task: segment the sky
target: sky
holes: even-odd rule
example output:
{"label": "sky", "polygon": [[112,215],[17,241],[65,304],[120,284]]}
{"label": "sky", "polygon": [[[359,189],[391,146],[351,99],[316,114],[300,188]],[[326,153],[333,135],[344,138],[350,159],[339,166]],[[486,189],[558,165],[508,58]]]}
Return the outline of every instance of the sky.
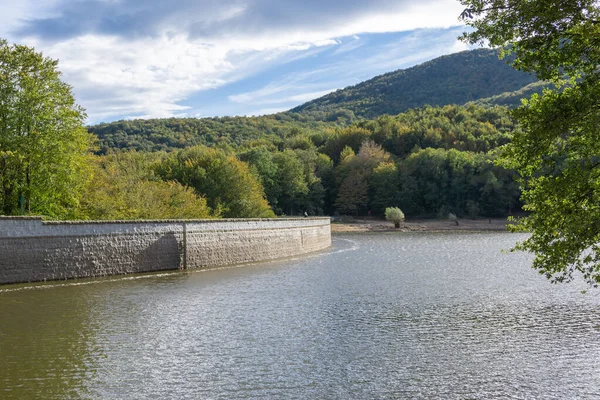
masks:
{"label": "sky", "polygon": [[445,54],[466,50],[468,46],[456,39],[464,29],[457,18],[463,8],[456,0],[150,0],[0,0],[0,38],[34,47],[48,57],[58,60],[63,80],[71,84],[77,102],[86,109],[89,124],[132,118],[205,117],[232,115],[262,115],[286,110],[333,91],[397,69],[406,68]]}

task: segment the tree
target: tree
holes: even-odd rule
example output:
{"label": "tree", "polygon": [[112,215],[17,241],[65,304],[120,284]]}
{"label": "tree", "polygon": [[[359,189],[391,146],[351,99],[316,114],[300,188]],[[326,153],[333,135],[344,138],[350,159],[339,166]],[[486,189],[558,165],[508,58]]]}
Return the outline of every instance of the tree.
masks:
{"label": "tree", "polygon": [[205,197],[209,207],[213,210],[214,214],[229,218],[255,218],[260,217],[267,218],[275,216],[265,198],[264,190],[260,183],[250,171],[248,164],[239,160],[235,156],[218,149],[201,146],[195,146],[170,155],[166,161],[157,167],[158,175],[167,180],[174,180],[186,186],[194,188],[197,194]]}
{"label": "tree", "polygon": [[368,204],[368,184],[364,172],[358,169],[352,169],[346,178],[342,182],[338,192],[337,198],[335,204],[338,211],[342,213],[353,213],[357,216],[360,209]]}
{"label": "tree", "polygon": [[289,215],[293,215],[298,211],[297,204],[299,198],[309,193],[309,188],[304,175],[304,169],[302,163],[298,158],[295,152],[291,150],[285,150],[284,152],[276,153],[273,158],[277,168],[277,172],[276,177],[279,189],[278,198],[278,203],[282,210]]}
{"label": "tree", "polygon": [[405,218],[404,214],[400,208],[394,207],[389,207],[385,209],[385,216],[387,220],[393,222],[395,228],[400,228],[400,224]]}
{"label": "tree", "polygon": [[45,57],[31,48],[19,45],[10,45],[4,40],[0,40],[0,213],[10,215],[26,212],[54,217],[66,217],[75,205],[87,181],[89,170],[86,163],[88,150],[91,142],[90,136],[83,126],[86,116],[83,109],[75,103],[70,86],[60,79],[61,73],[57,70],[58,61]]}
{"label": "tree", "polygon": [[393,162],[381,162],[373,171],[370,182],[370,205],[373,212],[380,215],[384,213],[386,206],[397,206],[400,202],[400,185],[398,169]]}
{"label": "tree", "polygon": [[355,212],[357,215],[360,208],[365,207],[369,204],[369,190],[371,178],[374,170],[379,164],[389,162],[390,156],[381,146],[366,138],[361,145],[359,153],[355,156],[353,151],[350,147],[346,147],[342,152],[341,163],[337,166],[336,171],[339,189],[336,201],[336,207],[339,212]]}
{"label": "tree", "polygon": [[164,182],[153,174],[153,164],[161,161],[164,155],[160,153],[139,153],[133,152],[123,153],[120,152],[106,156],[89,156],[94,178],[88,182],[73,216],[77,219],[112,220],[143,219],[196,219],[213,217],[207,204],[206,199],[197,195],[193,189],[174,181]]}
{"label": "tree", "polygon": [[512,229],[531,231],[531,236],[516,247],[536,254],[532,265],[553,282],[570,282],[575,272],[580,272],[588,283],[596,288],[600,282],[600,129],[600,111],[598,99],[600,95],[600,9],[596,0],[461,0],[466,7],[461,17],[475,30],[463,35],[463,39],[471,43],[477,43],[486,40],[493,46],[503,48],[503,54],[514,54],[513,65],[519,69],[536,73],[539,79],[554,81],[557,89],[544,91],[542,96],[535,95],[513,114],[523,126],[522,132],[516,131],[505,153],[505,164],[521,173],[524,205],[531,214],[517,223]]}
{"label": "tree", "polygon": [[238,154],[239,158],[250,165],[252,171],[256,177],[260,180],[265,192],[266,198],[273,210],[277,212],[279,208],[279,203],[280,190],[277,178],[278,172],[278,167],[274,160],[273,150],[265,147],[256,147]]}

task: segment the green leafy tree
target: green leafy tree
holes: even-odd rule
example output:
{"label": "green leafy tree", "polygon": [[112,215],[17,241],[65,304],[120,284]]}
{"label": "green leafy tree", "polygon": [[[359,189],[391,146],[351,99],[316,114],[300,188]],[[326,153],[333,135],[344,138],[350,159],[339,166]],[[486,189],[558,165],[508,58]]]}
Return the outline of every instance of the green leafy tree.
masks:
{"label": "green leafy tree", "polygon": [[301,161],[297,156],[295,152],[291,150],[287,150],[274,155],[274,161],[278,168],[276,177],[279,189],[278,204],[285,213],[289,215],[293,215],[298,211],[298,202],[301,197],[309,193],[309,188],[304,173],[304,167]]}
{"label": "green leafy tree", "polygon": [[61,80],[57,61],[46,57],[29,47],[18,45],[10,45],[4,40],[0,40],[0,213],[9,215],[22,213],[22,207],[26,213],[46,215],[52,217],[66,217],[75,206],[88,178],[87,155],[91,142],[90,137],[83,125],[86,117],[83,109],[75,103],[70,86]]}
{"label": "green leafy tree", "polygon": [[218,149],[201,146],[196,146],[172,154],[161,164],[157,168],[158,175],[167,180],[174,180],[184,185],[194,188],[197,194],[206,198],[209,207],[217,214],[227,218],[251,218],[262,217],[266,218],[275,216],[265,198],[264,190],[260,183],[251,172],[248,164],[239,160],[234,156]]}
{"label": "green leafy tree", "polygon": [[549,2],[545,0],[461,0],[466,8],[461,17],[475,29],[462,37],[470,43],[488,41],[492,46],[504,48],[504,53],[514,53],[513,65],[518,69],[534,72],[540,79],[553,81],[557,86],[568,84],[564,90],[545,90],[542,96],[535,95],[513,114],[523,126],[522,132],[516,132],[506,152],[506,164],[521,174],[525,209],[531,212],[530,216],[521,220],[515,228],[531,231],[531,236],[516,247],[536,254],[532,266],[554,282],[570,281],[578,271],[590,285],[597,286],[600,282],[600,129],[600,109],[597,102],[600,97],[600,11],[597,0],[565,0]]}
{"label": "green leafy tree", "polygon": [[281,190],[280,189],[278,179],[278,166],[274,160],[274,151],[266,147],[257,147],[242,152],[238,154],[241,160],[248,163],[250,166],[252,171],[260,181],[265,191],[266,198],[272,208],[276,213],[279,209],[279,198]]}
{"label": "green leafy tree", "polygon": [[205,199],[197,195],[193,189],[174,181],[163,181],[154,175],[153,165],[161,160],[164,156],[159,153],[117,153],[106,156],[91,156],[92,173],[93,177],[86,186],[78,206],[74,212],[74,219],[110,220],[147,219],[196,219],[213,217]]}
{"label": "green leafy tree", "polygon": [[309,190],[305,195],[299,197],[298,202],[299,209],[305,211],[311,215],[322,215],[325,207],[325,197],[327,191],[325,187],[333,171],[333,165],[332,161],[327,155],[318,153],[314,148],[305,150],[295,149],[296,155],[303,165],[304,173],[304,178]]}
{"label": "green leafy tree", "polygon": [[345,148],[348,147],[354,151],[355,153],[359,151],[360,147],[365,140],[369,138],[371,132],[365,129],[354,126],[338,130],[331,134],[322,148],[322,152],[328,155],[336,163],[342,161],[341,154],[344,150],[347,156],[348,152]]}
{"label": "green leafy tree", "polygon": [[398,169],[393,162],[381,162],[373,171],[370,182],[370,204],[372,212],[379,215],[383,214],[387,206],[398,206],[400,203],[400,186]]}

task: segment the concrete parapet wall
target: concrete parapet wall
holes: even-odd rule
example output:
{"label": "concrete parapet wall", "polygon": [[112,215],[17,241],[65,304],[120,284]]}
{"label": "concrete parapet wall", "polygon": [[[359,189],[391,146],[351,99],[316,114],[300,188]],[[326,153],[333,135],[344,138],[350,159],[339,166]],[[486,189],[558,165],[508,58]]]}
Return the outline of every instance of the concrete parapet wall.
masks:
{"label": "concrete parapet wall", "polygon": [[21,217],[0,217],[0,284],[57,280],[193,268],[208,268],[294,256],[323,249],[331,245],[329,218],[304,218],[260,219],[139,221],[43,222],[41,218]]}

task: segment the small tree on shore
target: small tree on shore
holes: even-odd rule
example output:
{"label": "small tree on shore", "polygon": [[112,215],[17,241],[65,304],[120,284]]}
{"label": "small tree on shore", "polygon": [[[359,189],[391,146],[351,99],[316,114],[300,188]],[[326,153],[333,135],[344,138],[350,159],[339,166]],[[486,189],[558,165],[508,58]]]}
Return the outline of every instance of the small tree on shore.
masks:
{"label": "small tree on shore", "polygon": [[386,220],[393,222],[395,228],[400,228],[400,223],[404,221],[405,217],[404,214],[400,208],[394,207],[390,207],[386,208],[385,213]]}
{"label": "small tree on shore", "polygon": [[449,220],[453,222],[458,226],[459,224],[457,216],[453,213],[449,213],[448,216]]}

